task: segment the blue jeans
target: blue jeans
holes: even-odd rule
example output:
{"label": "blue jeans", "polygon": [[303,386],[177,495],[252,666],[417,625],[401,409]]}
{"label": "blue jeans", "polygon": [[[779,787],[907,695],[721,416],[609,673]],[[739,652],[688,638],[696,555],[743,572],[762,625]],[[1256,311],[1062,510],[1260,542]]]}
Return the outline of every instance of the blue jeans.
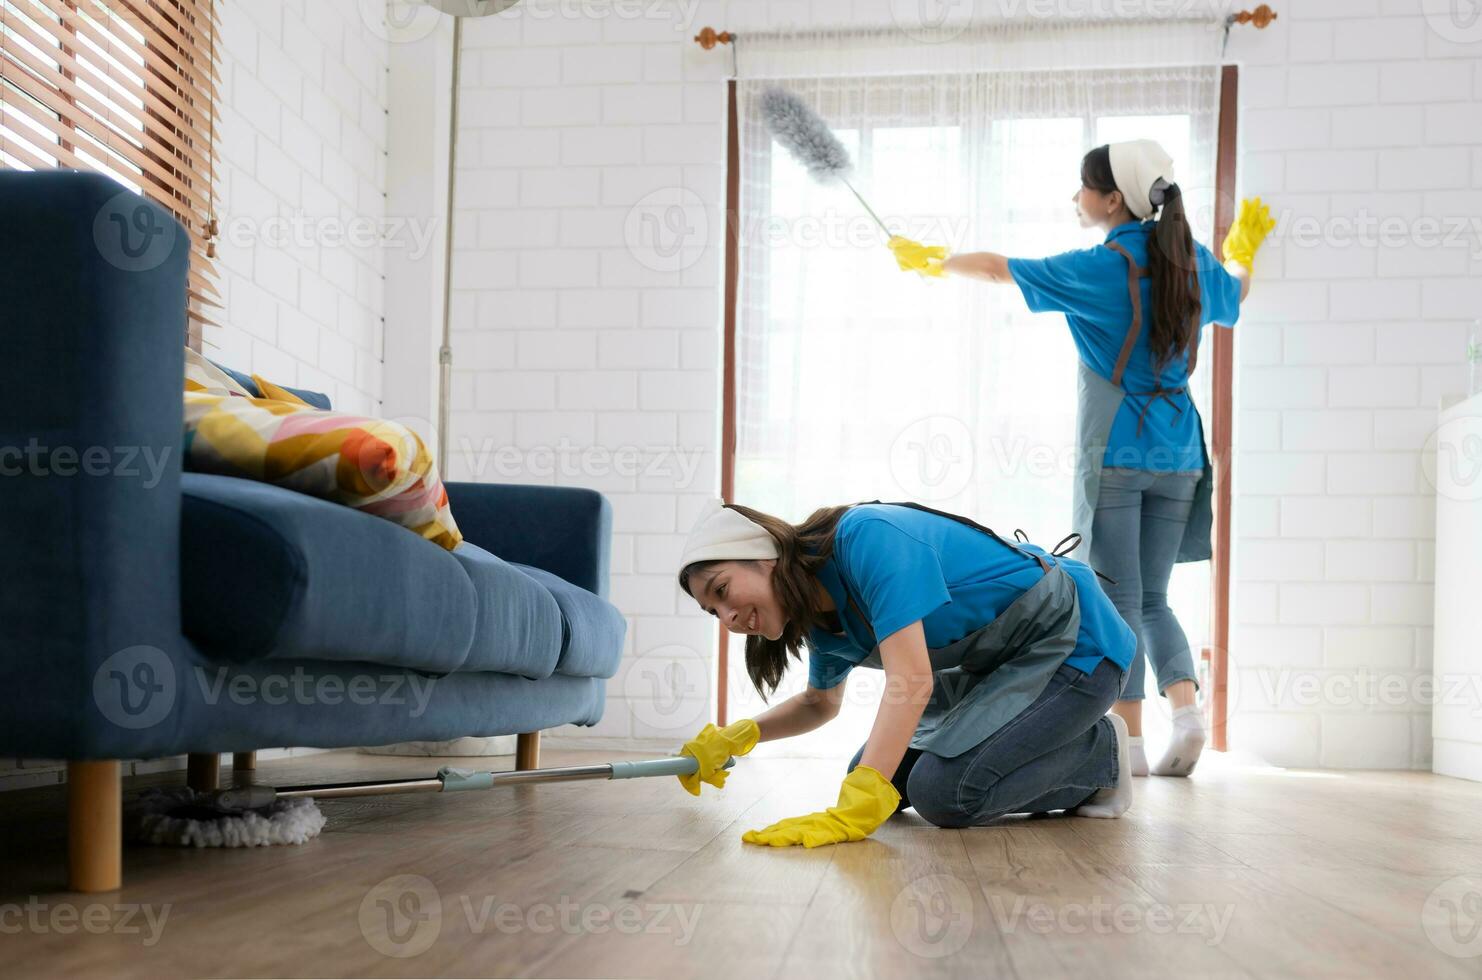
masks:
{"label": "blue jeans", "polygon": [[1138,646],[1131,663],[1122,700],[1142,700],[1145,696],[1145,661],[1151,659],[1160,693],[1176,681],[1195,681],[1194,664],[1187,637],[1168,604],[1167,588],[1192,506],[1199,472],[1163,472],[1108,467],[1104,470],[1093,522],[1090,564],[1117,583],[1103,585],[1116,608],[1137,636]]}
{"label": "blue jeans", "polygon": [[[1038,813],[1071,808],[1084,802],[1098,790],[1117,785],[1119,762],[1114,728],[1105,715],[1116,700],[1124,672],[1112,661],[1103,659],[1089,675],[1065,664],[1058,668],[1041,694],[1029,706],[973,748],[950,760],[922,750],[908,748],[891,781],[902,798],[896,812],[911,805],[926,820],[940,827],[976,826],[1010,813]],[[852,771],[865,751],[862,745],[847,767]]]}

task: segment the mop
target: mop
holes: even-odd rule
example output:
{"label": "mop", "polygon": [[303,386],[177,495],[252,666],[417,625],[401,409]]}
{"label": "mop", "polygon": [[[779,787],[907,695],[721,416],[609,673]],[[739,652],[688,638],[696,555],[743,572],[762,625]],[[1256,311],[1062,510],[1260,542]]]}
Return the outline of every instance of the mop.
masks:
{"label": "mop", "polygon": [[[698,769],[698,761],[688,754],[647,760],[511,771],[484,771],[444,766],[429,778],[296,785],[280,787],[249,785],[202,793],[184,787],[145,790],[125,808],[125,826],[128,839],[148,844],[203,847],[247,847],[303,843],[319,835],[327,820],[313,800],[405,793],[437,793],[482,790],[507,786],[558,782],[689,775]],[[736,764],[733,756],[722,767],[729,770]]]}

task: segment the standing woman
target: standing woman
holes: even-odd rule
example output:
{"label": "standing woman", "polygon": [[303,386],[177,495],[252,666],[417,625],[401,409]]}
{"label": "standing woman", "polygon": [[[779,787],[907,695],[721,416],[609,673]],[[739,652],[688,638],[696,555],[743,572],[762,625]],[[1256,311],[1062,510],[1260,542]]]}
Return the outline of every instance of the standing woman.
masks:
{"label": "standing woman", "polygon": [[1138,649],[1116,709],[1131,731],[1133,774],[1149,774],[1141,733],[1145,657],[1153,662],[1158,688],[1173,707],[1173,734],[1164,756],[1150,769],[1156,775],[1187,776],[1195,766],[1206,737],[1196,698],[1195,666],[1187,638],[1167,602],[1167,590],[1174,563],[1210,558],[1211,472],[1201,420],[1188,389],[1203,324],[1234,325],[1248,291],[1254,254],[1275,224],[1258,198],[1245,201],[1224,244],[1225,266],[1193,239],[1170,158],[1155,141],[1140,140],[1099,146],[1085,155],[1074,201],[1081,225],[1107,231],[1102,245],[1040,259],[1011,259],[988,251],[955,255],[898,237],[890,242],[901,268],[935,276],[951,273],[994,282],[1017,283],[1031,311],[1064,313],[1079,354],[1078,452],[1074,486],[1074,527],[1082,536],[1091,566],[1114,580],[1105,590],[1138,638]]}
{"label": "standing woman", "polygon": [[1084,563],[1001,537],[973,521],[913,504],[861,504],[821,508],[799,526],[742,506],[713,502],[687,538],[679,570],[679,586],[731,632],[746,634],[746,668],[759,693],[770,694],[805,644],[808,651],[808,687],[757,716],[718,729],[710,723],[681,750],[699,760],[699,771],[679,781],[697,796],[702,782],[722,787],[727,756],[747,753],[757,742],[803,734],[833,719],[841,709],[845,678],[856,665],[884,670],[887,682],[870,736],[850,764],[835,807],[744,833],[746,843],[808,847],[863,839],[898,810],[912,805],[923,818],[941,827],[979,826],[1005,814],[1073,810],[1082,817],[1119,817],[1132,801],[1127,725],[1107,712],[1117,696],[1137,642]]}

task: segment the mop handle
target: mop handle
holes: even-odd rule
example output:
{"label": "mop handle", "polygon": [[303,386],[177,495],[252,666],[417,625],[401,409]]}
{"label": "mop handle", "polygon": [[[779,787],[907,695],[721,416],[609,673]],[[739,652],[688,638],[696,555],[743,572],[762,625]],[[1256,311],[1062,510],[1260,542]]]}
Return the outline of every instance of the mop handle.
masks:
{"label": "mop handle", "polygon": [[893,232],[889,230],[881,219],[876,214],[847,180],[841,177],[840,181],[851,191],[859,202],[875,221],[888,238],[895,237]]}
{"label": "mop handle", "polygon": [[[687,755],[676,756],[649,760],[611,763],[612,779],[619,779],[669,775],[690,775],[698,769],[698,762],[694,757]],[[721,768],[729,769],[735,766],[735,757],[729,757]]]}
{"label": "mop handle", "polygon": [[[539,769],[490,772],[444,766],[434,778],[291,786],[274,789],[258,786],[223,791],[219,796],[222,805],[244,808],[265,805],[276,798],[310,797],[338,798],[413,792],[450,792],[491,789],[498,786],[583,780],[618,779],[668,775],[688,775],[698,770],[698,761],[692,756],[680,755],[649,760]],[[728,769],[736,764],[732,756],[722,767]]]}

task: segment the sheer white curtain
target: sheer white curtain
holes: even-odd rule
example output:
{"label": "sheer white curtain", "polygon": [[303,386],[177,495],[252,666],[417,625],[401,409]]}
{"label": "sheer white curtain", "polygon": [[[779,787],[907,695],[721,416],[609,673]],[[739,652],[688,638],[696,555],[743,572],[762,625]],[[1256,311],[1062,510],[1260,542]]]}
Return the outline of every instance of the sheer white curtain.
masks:
{"label": "sheer white curtain", "polygon": [[[1104,237],[1079,228],[1072,203],[1084,151],[1109,141],[1150,136],[1170,150],[1198,238],[1208,244],[1212,233],[1219,74],[1217,26],[1211,21],[1162,24],[1010,25],[929,45],[888,31],[741,38],[737,47],[741,170],[740,286],[737,337],[736,501],[797,521],[819,506],[864,500],[916,500],[978,519],[1005,534],[1020,526],[1038,543],[1050,545],[1070,530],[1077,356],[1062,316],[1029,315],[1016,288],[958,279],[927,281],[897,270],[879,228],[845,187],[817,185],[769,135],[760,116],[760,95],[772,84],[792,90],[822,115],[847,146],[855,163],[854,186],[893,232],[958,251],[989,250],[1029,258],[1084,247]],[[1208,566],[1179,569],[1180,614],[1196,650],[1204,635]],[[736,644],[731,683],[735,717],[764,707],[749,688]],[[874,705],[873,678],[854,676],[850,704]],[[867,735],[870,709],[845,724],[845,742]],[[802,688],[806,671],[795,669],[778,694]]]}

